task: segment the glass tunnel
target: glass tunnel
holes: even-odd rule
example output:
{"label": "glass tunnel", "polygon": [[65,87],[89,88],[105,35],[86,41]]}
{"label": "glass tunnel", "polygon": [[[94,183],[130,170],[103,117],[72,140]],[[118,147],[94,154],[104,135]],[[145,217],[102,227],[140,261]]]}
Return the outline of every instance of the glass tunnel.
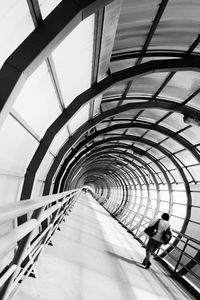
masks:
{"label": "glass tunnel", "polygon": [[[185,282],[187,286],[199,295],[200,291],[200,74],[200,2],[196,0],[100,0],[65,0],[8,0],[0,2],[0,186],[0,246],[0,294],[2,299],[7,299],[13,283],[17,286],[30,272],[41,251],[41,245],[45,245],[64,217],[68,214],[79,192],[84,190],[91,195],[130,233],[143,245],[147,240],[144,230],[151,220],[160,217],[164,211],[169,213],[173,237],[169,244],[160,248],[158,256],[162,263]],[[16,283],[16,276],[21,268],[25,270]],[[35,258],[30,262],[29,257],[32,250]],[[24,255],[28,245],[29,255]]]}

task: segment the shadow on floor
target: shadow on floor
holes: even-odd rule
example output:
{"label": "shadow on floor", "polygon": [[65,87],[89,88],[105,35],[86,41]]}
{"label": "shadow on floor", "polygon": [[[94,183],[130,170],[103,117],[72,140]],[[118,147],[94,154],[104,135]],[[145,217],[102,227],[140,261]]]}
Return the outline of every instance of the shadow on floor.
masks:
{"label": "shadow on floor", "polygon": [[133,264],[142,268],[145,269],[144,264],[143,266],[141,262],[138,262],[132,259],[127,258],[112,252],[108,251],[106,251],[108,254],[109,255],[122,260],[127,262],[128,263]]}

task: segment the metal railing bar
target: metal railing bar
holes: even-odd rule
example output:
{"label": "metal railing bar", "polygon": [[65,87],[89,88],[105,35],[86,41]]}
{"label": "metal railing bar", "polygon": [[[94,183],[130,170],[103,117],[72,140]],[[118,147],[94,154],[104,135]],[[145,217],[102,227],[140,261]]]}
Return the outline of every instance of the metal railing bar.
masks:
{"label": "metal railing bar", "polygon": [[61,207],[61,206],[67,202],[68,198],[62,201],[64,202],[60,202],[57,204],[52,206],[52,207],[45,211],[43,213],[38,220],[34,219],[31,219],[23,224],[15,228],[11,231],[0,238],[1,247],[0,252],[0,258],[3,256],[7,255],[8,251],[8,248],[10,251],[17,245],[15,244],[30,232],[37,227],[47,218],[55,211]]}
{"label": "metal railing bar", "polygon": [[38,251],[31,257],[29,261],[26,265],[26,266],[22,268],[19,265],[18,268],[18,272],[15,277],[12,283],[12,284],[7,291],[5,295],[5,299],[10,295],[15,288],[19,282],[23,277],[27,270],[32,266],[29,271],[26,275],[27,276],[29,275],[33,268],[34,264],[34,260],[38,254],[41,250],[43,246],[41,245],[38,249]]}
{"label": "metal railing bar", "polygon": [[[186,269],[189,273],[193,273],[194,272],[190,269],[189,269],[184,265],[183,264],[180,260],[178,266],[170,266],[173,267],[174,271],[176,272],[176,271],[179,265],[180,266],[182,266],[180,267]],[[166,258],[163,258],[163,261],[164,259],[167,263],[168,262],[167,257],[171,258],[173,261],[177,263],[177,259],[175,257],[170,254],[172,253],[166,253],[168,254]],[[196,261],[193,257],[190,256],[189,258],[195,262],[199,265],[200,265],[200,262]],[[200,278],[200,276],[196,275],[199,280]],[[165,251],[163,250],[163,252],[167,252]],[[182,254],[185,255],[185,253]],[[174,249],[176,249],[175,247]]]}
{"label": "metal railing bar", "polygon": [[7,221],[23,215],[27,213],[47,205],[55,201],[72,194],[72,192],[74,196],[79,190],[71,190],[73,191],[69,191],[54,195],[46,196],[39,197],[31,199],[25,201],[21,201],[16,203],[6,205],[2,207],[0,207],[0,223],[2,223],[7,222]]}
{"label": "metal railing bar", "polygon": [[173,229],[172,231],[178,234],[179,235],[183,236],[184,237],[190,241],[192,241],[197,244],[200,245],[200,241],[199,241],[194,238],[183,233],[177,231]]}
{"label": "metal railing bar", "polygon": [[14,245],[25,236],[39,225],[38,221],[36,219],[32,219],[14,229],[0,238],[0,242],[1,246],[0,251],[0,258],[3,255],[7,254],[7,249],[13,246]]}
{"label": "metal railing bar", "polygon": [[[8,222],[8,220],[15,219],[20,216],[33,211],[32,218],[0,237],[0,242],[3,246],[0,250],[0,257],[8,254],[8,248],[10,253],[18,245],[15,255],[13,252],[13,259],[11,260],[9,268],[1,278],[2,286],[1,294],[2,300],[8,298],[16,289],[20,282],[24,279],[23,276],[27,277],[33,269],[35,264],[45,245],[50,241],[53,234],[67,214],[67,213],[73,205],[77,197],[82,189],[76,189],[57,194],[34,198],[8,205],[0,208],[0,223]],[[34,230],[37,228],[48,218],[50,223],[44,230],[40,229],[34,234]],[[36,212],[40,209],[40,213]],[[19,246],[17,242],[20,242]]]}
{"label": "metal railing bar", "polygon": [[22,256],[22,261],[30,254],[41,240],[45,235],[46,233],[47,235],[48,231],[50,231],[53,225],[54,224],[50,224],[38,237],[34,242],[34,243],[29,246],[26,251]]}
{"label": "metal railing bar", "polygon": [[5,283],[8,278],[12,275],[17,268],[17,265],[12,265],[0,279],[0,287]]}

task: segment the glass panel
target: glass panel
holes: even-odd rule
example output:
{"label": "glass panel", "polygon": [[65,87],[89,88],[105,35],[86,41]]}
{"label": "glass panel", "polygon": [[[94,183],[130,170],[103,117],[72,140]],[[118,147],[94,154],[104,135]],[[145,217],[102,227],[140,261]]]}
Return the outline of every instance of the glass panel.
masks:
{"label": "glass panel", "polygon": [[158,204],[159,203],[155,200],[152,200],[151,198],[150,206],[151,208],[156,209],[156,208]]}
{"label": "glass panel", "polygon": [[182,183],[180,183],[176,184],[178,183],[172,185],[172,189],[175,191],[185,191],[185,185]]}
{"label": "glass panel", "polygon": [[159,161],[169,170],[176,168],[175,167],[175,166],[171,160],[172,159],[167,158],[169,157],[165,157]]}
{"label": "glass panel", "polygon": [[171,216],[170,221],[171,228],[176,230],[179,231],[180,231],[184,222],[184,220],[176,217],[175,216]]}
{"label": "glass panel", "polygon": [[148,109],[147,111],[147,109],[143,111],[137,119],[137,120],[141,120],[149,122],[154,123],[158,121],[166,115],[166,112],[162,110],[156,109]]}
{"label": "glass panel", "polygon": [[192,175],[196,181],[200,181],[200,166],[198,165],[196,166],[188,167],[188,170]]}
{"label": "glass panel", "polygon": [[39,1],[40,10],[41,8],[42,17],[45,18],[46,18],[47,15],[51,13],[52,10],[53,12],[54,8],[63,0],[39,0],[38,3]]}
{"label": "glass panel", "polygon": [[198,183],[192,184],[194,183],[190,184],[190,190],[194,192],[199,192],[200,190],[200,184]]}
{"label": "glass panel", "polygon": [[173,153],[173,152],[180,151],[182,148],[183,150],[183,146],[179,143],[173,139],[172,138],[168,138],[168,139],[161,143],[161,145],[169,151]]}
{"label": "glass panel", "polygon": [[128,68],[134,66],[137,59],[126,59],[122,60],[116,61],[111,62],[110,66],[111,70],[111,74],[112,73]]}
{"label": "glass panel", "polygon": [[175,178],[176,182],[182,182],[183,181],[182,177],[179,172],[178,170],[172,170],[171,173],[174,178]]}
{"label": "glass panel", "polygon": [[157,148],[153,148],[149,150],[148,153],[152,155],[153,156],[155,157],[153,158],[160,159],[162,156],[163,158],[163,153],[156,149]]}
{"label": "glass panel", "polygon": [[70,131],[73,133],[75,133],[73,132],[89,119],[89,103],[88,103],[79,110],[68,123],[69,125]]}
{"label": "glass panel", "polygon": [[195,91],[197,86],[198,86],[198,81],[200,85],[199,74],[196,72],[189,71],[186,71],[182,72],[177,72],[173,77],[168,84],[163,90],[160,95],[161,97],[165,97],[170,98],[177,101],[181,101],[186,99]]}
{"label": "glass panel", "polygon": [[159,208],[160,213],[161,212],[168,212],[169,210],[169,203],[163,202],[161,200]]}
{"label": "glass panel", "polygon": [[51,124],[58,116],[61,112],[61,110],[55,92],[49,73],[47,67],[45,63],[42,63],[39,67],[28,79],[24,87],[17,98],[14,104],[14,108],[19,114],[33,129],[41,138],[46,130]]}
{"label": "glass panel", "polygon": [[150,193],[150,198],[155,198],[156,200],[157,196],[157,191],[156,190],[152,190],[151,188]]}
{"label": "glass panel", "polygon": [[200,208],[200,200],[199,202],[200,197],[200,193],[198,192],[191,192],[192,201],[192,205],[197,206],[199,206]]}
{"label": "glass panel", "polygon": [[36,180],[34,183],[33,189],[32,191],[31,198],[37,197],[41,197],[42,195],[44,184],[45,183],[41,180]]}
{"label": "glass panel", "polygon": [[160,124],[160,125],[169,129],[173,131],[174,132],[178,131],[185,127],[186,127],[186,125],[183,121],[183,115],[176,113],[171,114],[168,118],[167,118],[163,120]]}
{"label": "glass panel", "polygon": [[166,73],[152,73],[152,74],[141,76],[143,77],[135,78],[128,94],[129,96],[135,93],[140,93],[150,95],[154,95],[160,87],[162,83],[165,79],[166,77]]}
{"label": "glass panel", "polygon": [[185,192],[177,191],[173,191],[172,193],[173,197],[173,201],[176,203],[186,204],[187,202],[187,197]]}
{"label": "glass panel", "polygon": [[34,26],[32,20],[26,0],[8,0],[4,1],[0,1],[0,37],[1,35],[0,44],[1,53],[0,58],[0,69],[4,62],[9,56],[25,39],[34,29]]}
{"label": "glass panel", "polygon": [[198,94],[190,100],[187,104],[187,105],[196,109],[200,110],[200,94]]}
{"label": "glass panel", "polygon": [[154,163],[150,163],[150,167],[155,171],[153,172],[160,172],[160,170],[156,164]]}
{"label": "glass panel", "polygon": [[13,203],[17,201],[18,199],[19,193],[23,179],[23,178],[18,177],[14,176],[2,175],[0,173],[0,206],[3,206],[8,204],[9,203]]}
{"label": "glass panel", "polygon": [[187,50],[194,40],[199,33],[199,18],[200,10],[198,1],[193,1],[191,6],[191,3],[185,0],[174,0],[169,2],[165,10],[154,35],[151,45],[155,46],[150,48],[177,50]]}
{"label": "glass panel", "polygon": [[[158,174],[160,178],[161,179],[163,184],[167,183],[166,182],[166,179],[163,173],[160,173]],[[170,179],[170,178],[169,177],[169,179]]]}
{"label": "glass panel", "polygon": [[144,137],[150,140],[151,141],[157,142],[161,142],[162,140],[166,138],[166,135],[160,133],[156,131],[151,131],[153,130],[149,131],[148,130],[147,135],[146,133]]}
{"label": "glass panel", "polygon": [[[145,151],[149,149],[151,147],[149,145],[138,143],[134,143],[134,147],[137,147]],[[133,151],[132,152],[133,154]],[[137,155],[136,154],[136,156],[137,156]]]}
{"label": "glass panel", "polygon": [[161,201],[162,200],[169,201],[169,192],[167,191],[162,191],[161,189],[160,194]]}
{"label": "glass panel", "polygon": [[188,182],[190,182],[194,181],[194,180],[191,175],[188,171],[187,168],[183,168],[183,172],[184,172]]}
{"label": "glass panel", "polygon": [[199,223],[200,221],[200,217],[199,219],[200,213],[200,207],[196,208],[198,207],[192,207],[191,210],[191,220],[196,222]]}
{"label": "glass panel", "polygon": [[128,135],[131,134],[135,136],[141,136],[147,131],[144,129],[136,128],[138,129],[134,128],[129,128],[127,132]]}
{"label": "glass panel", "polygon": [[118,101],[114,101],[110,102],[106,102],[102,103],[102,105],[101,106],[103,111],[105,111],[109,110],[113,108],[116,108],[118,105]]}
{"label": "glass panel", "polygon": [[199,240],[199,232],[200,228],[199,224],[193,223],[191,220],[188,224],[185,234],[190,236],[191,237],[196,239]]}
{"label": "glass panel", "polygon": [[123,83],[125,82],[121,83],[118,83],[113,86],[106,91],[104,95],[105,97],[110,98],[117,98],[121,97],[125,90],[127,86],[127,83]]}
{"label": "glass panel", "polygon": [[180,133],[180,135],[184,137],[185,139],[194,144],[198,144],[199,142],[200,131],[200,127],[191,127],[187,129]]}
{"label": "glass panel", "polygon": [[179,216],[180,217],[184,218],[186,214],[186,211],[187,207],[183,205],[181,205],[173,204],[172,209],[172,214],[175,215]]}
{"label": "glass panel", "polygon": [[57,154],[62,145],[64,144],[69,137],[69,135],[66,127],[62,128],[59,132],[54,138],[53,142],[51,143],[50,150],[55,154]]}
{"label": "glass panel", "polygon": [[61,88],[66,107],[71,103],[74,98],[90,87],[91,83],[92,60],[93,50],[94,19],[94,15],[86,19],[79,24],[65,39],[56,49],[52,54]]}
{"label": "glass panel", "polygon": [[38,143],[19,123],[9,115],[6,120],[0,129],[0,165],[3,169],[15,171],[20,174],[24,173],[30,160],[32,157],[38,145]]}
{"label": "glass panel", "polygon": [[102,95],[97,96],[94,100],[93,115],[93,117],[99,114],[100,114],[100,109],[102,97]]}
{"label": "glass panel", "polygon": [[196,164],[198,162],[196,158],[192,155],[192,153],[187,150],[183,151],[182,151],[176,154],[175,156],[179,158],[184,165],[188,166],[194,164]]}
{"label": "glass panel", "polygon": [[124,50],[129,51],[136,50],[140,50],[144,43],[149,30],[156,13],[158,9],[159,1],[145,0],[140,0],[139,2],[137,1],[134,2],[134,5],[132,5],[132,1],[126,5],[122,6],[122,8],[118,25],[119,26],[116,35],[114,47],[114,51],[120,52]]}

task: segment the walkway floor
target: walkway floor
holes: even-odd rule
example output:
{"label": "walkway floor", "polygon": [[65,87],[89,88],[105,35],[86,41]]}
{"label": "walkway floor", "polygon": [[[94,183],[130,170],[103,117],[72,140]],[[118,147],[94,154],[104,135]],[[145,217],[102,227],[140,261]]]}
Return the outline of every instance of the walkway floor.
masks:
{"label": "walkway floor", "polygon": [[171,279],[167,271],[157,262],[153,260],[151,268],[147,270],[140,264],[144,257],[145,249],[122,227],[90,196],[82,194],[80,198],[75,205],[70,215],[66,218],[66,222],[62,223],[61,230],[56,232],[53,238],[54,247],[47,245],[37,264],[38,279],[28,278],[25,280],[15,296],[13,300],[113,300],[142,300],[193,299],[184,289]]}

